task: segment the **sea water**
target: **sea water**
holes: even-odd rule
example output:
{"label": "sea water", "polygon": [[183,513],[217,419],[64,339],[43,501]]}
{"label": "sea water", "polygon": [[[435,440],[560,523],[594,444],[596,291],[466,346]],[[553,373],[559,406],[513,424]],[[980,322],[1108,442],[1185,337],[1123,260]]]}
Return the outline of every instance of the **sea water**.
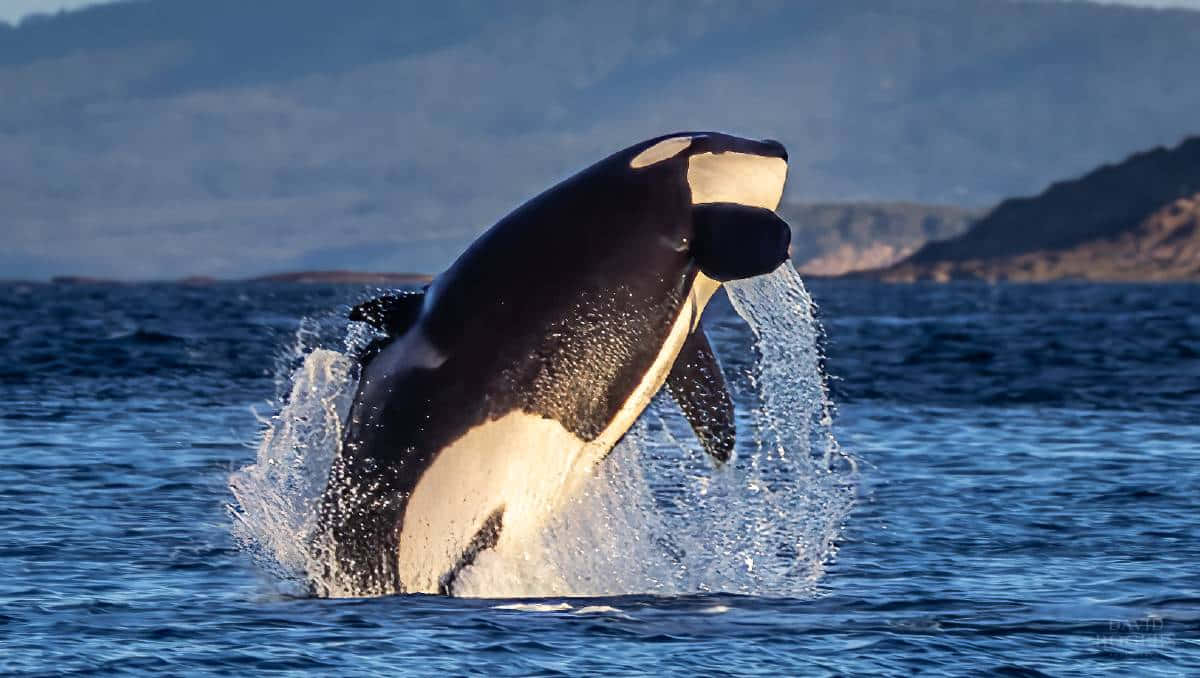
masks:
{"label": "sea water", "polygon": [[[574,507],[546,528],[544,559],[533,567],[481,562],[470,574],[468,593],[475,597],[310,598],[295,583],[307,557],[297,538],[311,528],[306,510],[337,437],[354,370],[346,358],[363,339],[344,319],[347,306],[374,292],[360,287],[280,285],[4,285],[0,291],[0,672],[7,674],[324,672],[343,674],[469,674],[504,675],[717,673],[1094,675],[1101,672],[1180,676],[1200,671],[1200,520],[1200,297],[1195,286],[1069,284],[904,286],[818,281],[808,293],[788,279],[767,279],[715,299],[704,320],[738,403],[739,445],[732,463],[718,468],[702,455],[674,404],[660,397],[616,450]],[[239,501],[238,479],[253,479],[258,503]]]}

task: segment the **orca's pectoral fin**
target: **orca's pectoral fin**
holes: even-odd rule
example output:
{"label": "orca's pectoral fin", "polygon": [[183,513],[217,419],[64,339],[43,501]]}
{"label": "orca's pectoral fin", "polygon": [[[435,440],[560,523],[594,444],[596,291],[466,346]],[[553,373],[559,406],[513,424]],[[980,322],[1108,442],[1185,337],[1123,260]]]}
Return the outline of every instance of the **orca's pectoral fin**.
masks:
{"label": "orca's pectoral fin", "polygon": [[717,461],[724,462],[730,458],[735,445],[735,427],[733,402],[728,390],[719,364],[702,328],[697,327],[685,342],[666,381],[667,389],[678,404],[705,450]]}
{"label": "orca's pectoral fin", "polygon": [[705,275],[721,282],[751,277],[771,272],[787,259],[791,238],[790,226],[771,210],[732,203],[711,203],[694,206],[692,210],[695,239],[691,249],[692,255]]}
{"label": "orca's pectoral fin", "polygon": [[424,300],[424,291],[384,295],[361,303],[353,307],[349,314],[349,320],[365,322],[392,337],[402,336],[415,322],[420,313]]}

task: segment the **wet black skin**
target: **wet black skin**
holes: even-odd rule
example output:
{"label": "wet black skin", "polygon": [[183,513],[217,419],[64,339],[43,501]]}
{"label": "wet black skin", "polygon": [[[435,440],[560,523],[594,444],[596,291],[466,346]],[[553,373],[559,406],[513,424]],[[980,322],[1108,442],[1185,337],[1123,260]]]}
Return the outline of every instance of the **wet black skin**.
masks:
{"label": "wet black skin", "polygon": [[[665,137],[649,140],[608,157],[525,203],[478,238],[424,293],[356,309],[356,313],[391,333],[369,352],[345,428],[344,438],[321,505],[320,522],[337,544],[334,555],[364,593],[403,592],[395,570],[395,550],[407,496],[439,451],[472,428],[516,410],[553,419],[583,440],[592,440],[603,431],[654,361],[700,269],[722,281],[769,272],[786,259],[791,230],[769,210],[732,205],[692,205],[687,178],[687,159],[695,153],[732,151],[787,158],[782,145],[708,133],[695,133],[691,146],[670,159],[635,170],[629,160]],[[727,458],[733,444],[732,405],[702,333],[690,344],[709,351],[678,371],[705,384],[672,389],[672,394],[694,392],[695,407],[720,415],[727,408],[728,424],[713,420],[707,434],[696,429],[714,456]],[[420,332],[436,359],[418,359],[405,352],[404,333]]]}

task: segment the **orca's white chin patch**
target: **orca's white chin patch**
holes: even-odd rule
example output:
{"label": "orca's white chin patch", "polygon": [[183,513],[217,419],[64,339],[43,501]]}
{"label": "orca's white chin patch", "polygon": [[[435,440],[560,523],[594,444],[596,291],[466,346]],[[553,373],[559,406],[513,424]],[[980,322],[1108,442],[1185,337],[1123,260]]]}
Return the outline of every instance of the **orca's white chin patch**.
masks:
{"label": "orca's white chin patch", "polygon": [[787,173],[787,162],[783,158],[733,152],[696,154],[689,158],[687,177],[692,196],[692,204],[721,203],[731,203],[774,210],[780,202]]}

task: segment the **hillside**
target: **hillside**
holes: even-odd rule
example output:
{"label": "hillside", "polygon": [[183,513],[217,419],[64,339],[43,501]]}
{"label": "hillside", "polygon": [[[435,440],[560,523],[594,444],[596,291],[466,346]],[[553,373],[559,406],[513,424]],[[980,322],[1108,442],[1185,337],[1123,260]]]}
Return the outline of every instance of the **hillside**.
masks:
{"label": "hillside", "polygon": [[1120,233],[1095,239],[1060,250],[1031,252],[999,258],[940,261],[922,265],[905,264],[885,272],[881,277],[893,281],[978,279],[1035,282],[1069,279],[1099,281],[1200,281],[1200,192],[1190,197],[1178,199],[1142,220],[1134,227]]}
{"label": "hillside", "polygon": [[179,271],[226,278],[283,270],[440,270],[476,234],[520,203],[583,166],[635,141],[679,129],[717,129],[782,140],[791,149],[788,202],[902,202],[980,206],[1025,193],[1139,148],[1172,142],[1195,129],[1200,90],[1192,54],[1200,31],[1200,13],[1083,3],[983,0],[697,3],[686,0],[598,3],[506,3],[298,0],[147,0],[98,6],[0,28],[0,200],[5,238],[0,264],[4,276],[45,278],[63,273],[140,279],[171,277]]}
{"label": "hillside", "polygon": [[948,238],[963,233],[978,213],[972,210],[948,206],[919,205],[908,203],[823,203],[819,204],[783,204],[778,212],[792,227],[793,261],[800,272],[809,275],[828,276],[887,266],[907,256],[929,241]]}
{"label": "hillside", "polygon": [[1200,193],[1200,136],[1186,140],[1173,149],[1159,148],[1132,156],[1120,164],[1104,166],[1077,179],[1054,184],[1037,197],[1005,200],[959,237],[927,244],[907,259],[870,275],[898,281],[976,278],[1035,281],[1068,278],[1096,280],[1155,280],[1200,279],[1200,259],[1195,222],[1197,197]]}

